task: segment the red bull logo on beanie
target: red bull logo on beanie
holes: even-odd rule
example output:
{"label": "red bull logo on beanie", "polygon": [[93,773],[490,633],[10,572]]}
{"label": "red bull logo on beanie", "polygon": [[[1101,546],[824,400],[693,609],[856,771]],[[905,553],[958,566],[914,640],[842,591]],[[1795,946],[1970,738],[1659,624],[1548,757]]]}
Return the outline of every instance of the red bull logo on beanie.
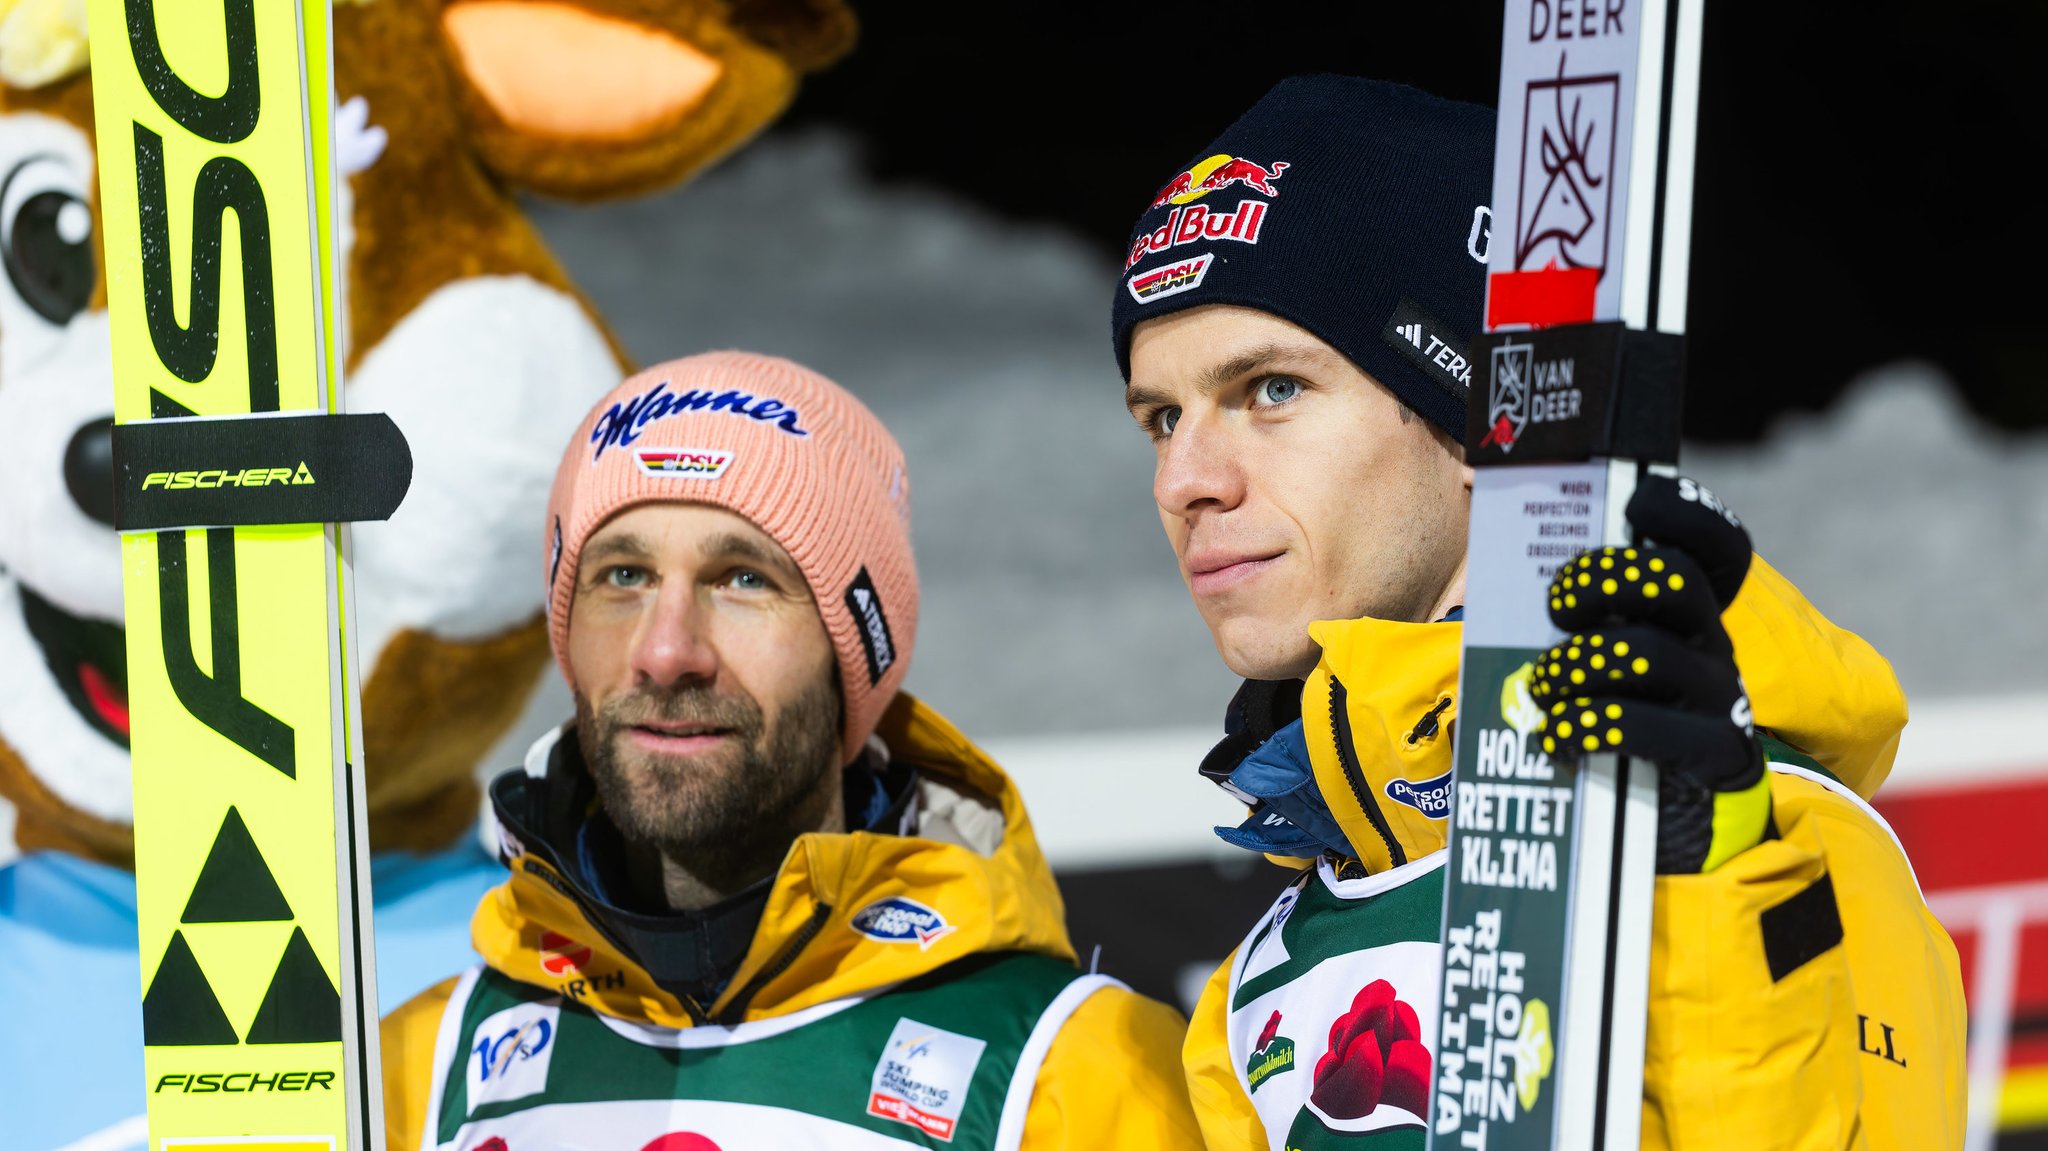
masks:
{"label": "red bull logo on beanie", "polygon": [[917,943],[921,950],[927,950],[940,939],[956,931],[958,926],[948,923],[942,914],[919,902],[899,896],[892,896],[872,902],[855,912],[848,923],[854,931],[876,941],[888,943]]}
{"label": "red bull logo on beanie", "polygon": [[1229,240],[1256,245],[1268,208],[1266,202],[1247,199],[1230,211],[1217,212],[1200,205],[1175,208],[1161,227],[1138,237],[1128,254],[1125,266],[1127,270],[1148,255],[1178,246],[1216,240]]}
{"label": "red bull logo on beanie", "polygon": [[1278,194],[1273,181],[1290,165],[1275,161],[1270,168],[1243,158],[1220,154],[1204,160],[1175,178],[1155,198],[1150,208],[1176,204],[1164,225],[1137,237],[1127,255],[1126,271],[1149,254],[1176,246],[1225,239],[1256,245],[1269,206],[1266,201],[1245,197],[1230,211],[1218,211],[1191,202],[1236,183],[1269,198]]}
{"label": "red bull logo on beanie", "polygon": [[1154,300],[1193,289],[1199,286],[1213,261],[1213,253],[1205,253],[1196,257],[1138,273],[1129,278],[1126,285],[1132,297],[1141,303],[1148,303]]}
{"label": "red bull logo on beanie", "polygon": [[1243,184],[1270,198],[1277,194],[1273,182],[1290,164],[1281,160],[1268,167],[1247,159],[1226,154],[1217,154],[1204,159],[1177,176],[1160,190],[1149,207],[1156,208],[1168,203],[1185,204],[1234,184]]}
{"label": "red bull logo on beanie", "polygon": [[643,472],[650,475],[683,479],[716,479],[723,474],[735,457],[735,453],[716,449],[659,447],[634,449],[636,461]]}

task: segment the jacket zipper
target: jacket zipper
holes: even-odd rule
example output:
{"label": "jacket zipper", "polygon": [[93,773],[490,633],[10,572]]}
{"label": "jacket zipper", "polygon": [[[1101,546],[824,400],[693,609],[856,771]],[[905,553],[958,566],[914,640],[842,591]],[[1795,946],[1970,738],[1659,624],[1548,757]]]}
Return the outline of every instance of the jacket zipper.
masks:
{"label": "jacket zipper", "polygon": [[1341,682],[1333,674],[1330,678],[1330,714],[1338,758],[1346,779],[1357,801],[1375,830],[1385,843],[1392,866],[1399,867],[1407,862],[1406,855],[1390,828],[1372,795],[1357,757],[1346,705],[1348,694]]}
{"label": "jacket zipper", "polygon": [[831,905],[820,903],[815,905],[812,917],[797,931],[790,944],[779,956],[747,983],[719,1017],[719,1025],[731,1027],[742,1021],[747,1007],[758,992],[792,965],[802,950],[819,934],[832,912]]}
{"label": "jacket zipper", "polygon": [[1435,736],[1439,729],[1439,717],[1454,702],[1454,697],[1446,694],[1422,716],[1406,737],[1406,743],[1412,747],[1423,739]]}

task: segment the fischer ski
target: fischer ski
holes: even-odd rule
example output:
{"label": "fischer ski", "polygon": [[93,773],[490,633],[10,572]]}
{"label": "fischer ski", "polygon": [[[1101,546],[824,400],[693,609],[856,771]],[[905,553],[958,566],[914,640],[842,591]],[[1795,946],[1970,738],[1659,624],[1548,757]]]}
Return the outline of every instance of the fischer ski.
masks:
{"label": "fischer ski", "polygon": [[259,5],[252,0],[91,0],[89,11],[115,381],[115,467],[126,608],[149,1145],[153,1148],[381,1148],[374,974],[347,527],[344,520],[388,518],[410,482],[411,458],[388,416],[341,417],[339,297],[331,139],[330,11],[325,0]]}

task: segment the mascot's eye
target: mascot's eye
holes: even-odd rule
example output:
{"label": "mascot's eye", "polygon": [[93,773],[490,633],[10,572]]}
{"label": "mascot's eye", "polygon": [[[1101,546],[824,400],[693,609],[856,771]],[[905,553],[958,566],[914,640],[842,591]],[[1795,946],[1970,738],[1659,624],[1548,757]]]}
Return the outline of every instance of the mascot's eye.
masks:
{"label": "mascot's eye", "polygon": [[91,211],[64,166],[49,156],[30,158],[15,168],[0,187],[0,252],[7,275],[16,292],[29,307],[52,324],[63,325],[87,306],[96,284]]}

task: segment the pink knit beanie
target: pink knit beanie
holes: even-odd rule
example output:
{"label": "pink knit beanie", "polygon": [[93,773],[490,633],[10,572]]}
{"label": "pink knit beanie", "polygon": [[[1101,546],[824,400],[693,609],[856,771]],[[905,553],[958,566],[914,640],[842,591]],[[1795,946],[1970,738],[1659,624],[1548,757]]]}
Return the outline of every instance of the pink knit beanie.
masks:
{"label": "pink knit beanie", "polygon": [[843,763],[856,757],[906,675],[919,612],[919,589],[909,538],[909,498],[902,451],[892,435],[858,399],[831,381],[786,359],[739,352],[712,352],[654,366],[628,379],[591,409],[571,440],[553,485],[546,530],[549,634],[558,665],[574,687],[565,644],[581,549],[594,531],[623,509],[650,502],[683,501],[727,508],[752,522],[787,550],[807,580],[835,649],[844,696]]}

